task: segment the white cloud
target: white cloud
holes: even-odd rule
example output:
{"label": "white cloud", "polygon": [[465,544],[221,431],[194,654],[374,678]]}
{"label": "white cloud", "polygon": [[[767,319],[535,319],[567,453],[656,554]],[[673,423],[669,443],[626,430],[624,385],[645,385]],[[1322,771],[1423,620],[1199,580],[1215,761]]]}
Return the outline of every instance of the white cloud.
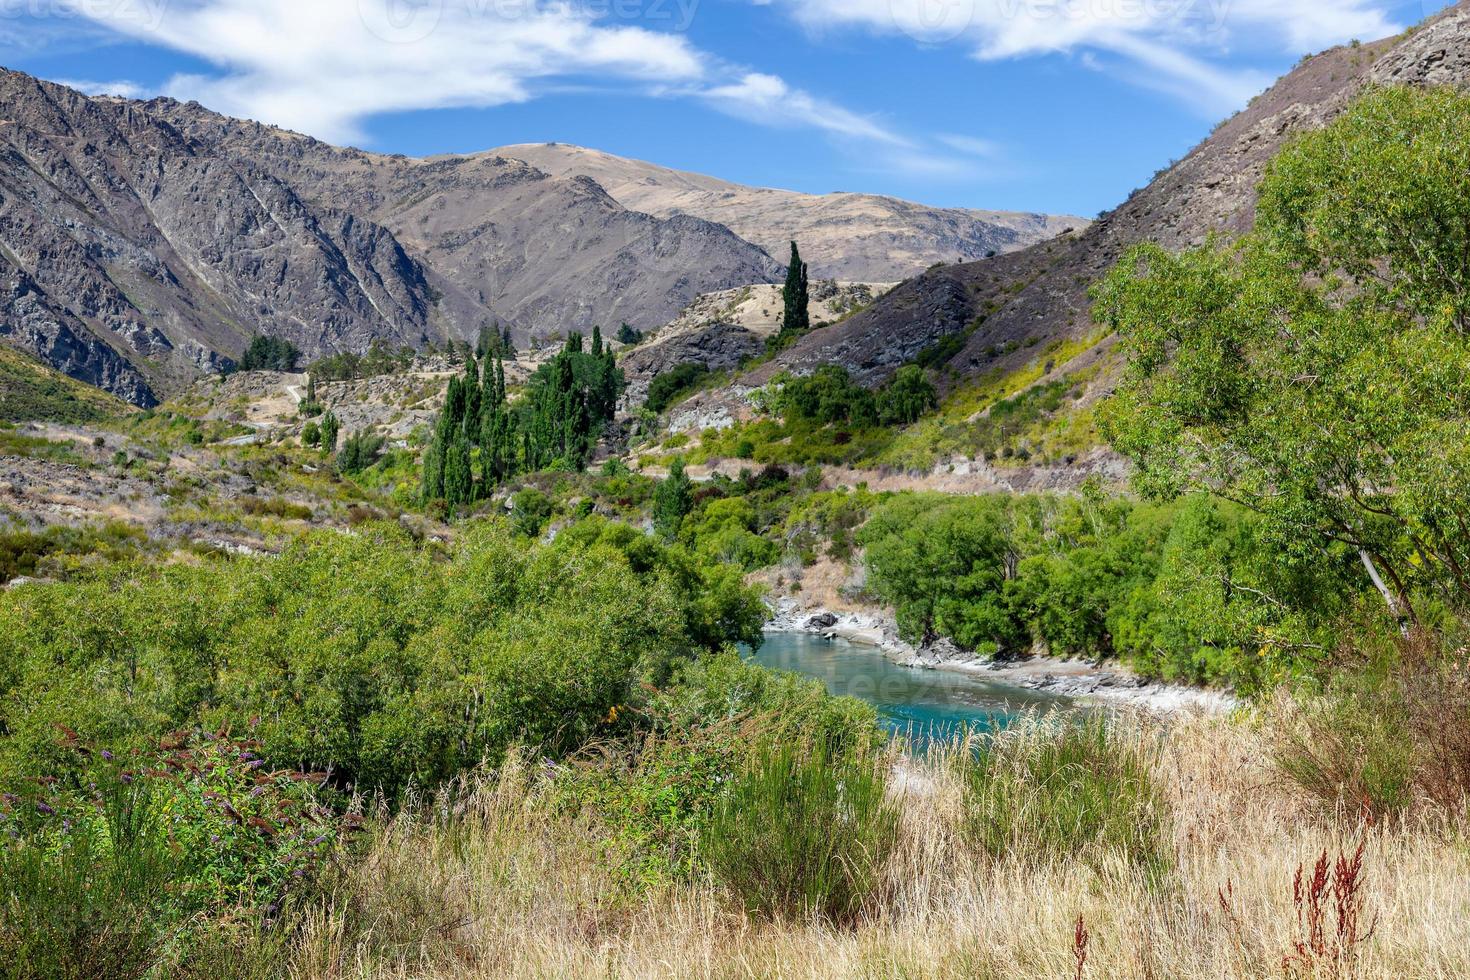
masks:
{"label": "white cloud", "polygon": [[[683,36],[630,23],[636,13],[661,26],[687,26],[698,0],[661,0],[636,9],[619,0],[186,0],[58,0],[69,5],[72,15],[112,32],[187,53],[219,68],[218,72],[176,75],[161,87],[162,94],[196,100],[220,112],[265,121],[335,142],[361,141],[363,121],[378,113],[452,107],[485,107],[527,101],[539,93],[591,78],[599,84],[634,83],[650,93],[694,97],[725,113],[767,126],[814,128],[839,137],[891,147],[909,146],[906,140],[872,119],[789,85],[779,77],[731,65],[691,45]],[[125,82],[73,84],[90,93],[142,94],[140,87]]]}
{"label": "white cloud", "polygon": [[752,72],[729,84],[715,86],[704,91],[703,98],[720,110],[736,116],[768,124],[813,127],[837,135],[897,146],[908,146],[909,142],[873,120],[789,86],[780,77]]}
{"label": "white cloud", "polygon": [[969,136],[954,134],[940,134],[937,138],[940,142],[954,150],[967,155],[984,159],[993,159],[1001,156],[1002,150],[998,143],[988,140]]}
{"label": "white cloud", "polygon": [[99,81],[76,79],[52,79],[58,83],[92,96],[115,96],[128,99],[140,99],[147,98],[155,94],[140,84],[128,80]]}
{"label": "white cloud", "polygon": [[695,82],[704,77],[710,60],[680,36],[632,26],[610,24],[585,10],[541,0],[173,0],[151,17],[139,17],[137,3],[108,4],[71,0],[75,12],[119,33],[188,53],[222,68],[223,75],[180,75],[164,86],[169,95],[196,99],[224,112],[264,120],[332,140],[358,139],[362,119],[380,112],[463,106],[488,106],[526,100],[538,80],[585,75],[646,83]]}
{"label": "white cloud", "polygon": [[[987,60],[1054,53],[1108,52],[1126,59],[1129,79],[1174,93],[1211,113],[1239,105],[1268,80],[1255,72],[1222,66],[1217,59],[1242,50],[1303,52],[1356,38],[1371,39],[1391,34],[1399,29],[1383,11],[1384,0],[774,0],[786,4],[799,21],[815,31],[850,26],[884,34],[907,35],[924,44],[960,43],[978,58]],[[765,5],[773,0],[751,0]]]}

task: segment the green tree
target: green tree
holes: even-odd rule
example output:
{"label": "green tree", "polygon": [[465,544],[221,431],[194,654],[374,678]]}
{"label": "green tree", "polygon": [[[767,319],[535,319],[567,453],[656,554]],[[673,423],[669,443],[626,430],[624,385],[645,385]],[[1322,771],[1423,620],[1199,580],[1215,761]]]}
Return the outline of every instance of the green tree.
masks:
{"label": "green tree", "polygon": [[810,375],[803,377],[785,376],[777,406],[788,420],[804,420],[826,425],[843,423],[861,427],[876,424],[878,417],[877,403],[872,392],[853,381],[844,367],[834,364],[822,364]]}
{"label": "green tree", "polygon": [[810,329],[808,267],[801,258],[797,244],[793,240],[786,279],[782,289],[783,315],[777,332],[771,339],[769,346],[774,350],[784,349]]}
{"label": "green tree", "polygon": [[320,445],[322,436],[319,424],[314,419],[307,422],[302,431],[302,445],[309,447],[315,447]]}
{"label": "green tree", "polygon": [[1256,229],[1231,250],[1214,244],[1176,256],[1150,245],[1133,250],[1097,289],[1097,316],[1121,333],[1128,371],[1103,424],[1114,445],[1136,460],[1143,488],[1164,495],[1203,489],[1258,511],[1278,528],[1285,562],[1320,562],[1335,547],[1350,548],[1395,617],[1415,618],[1415,592],[1428,591],[1460,607],[1470,600],[1470,531],[1462,515],[1470,492],[1470,442],[1464,435],[1470,396],[1470,98],[1453,90],[1387,89],[1366,94],[1327,128],[1295,141],[1272,162],[1261,185]]}
{"label": "green tree", "polygon": [[240,361],[240,368],[245,371],[264,370],[287,372],[294,371],[301,356],[299,349],[292,343],[282,338],[256,335],[250,342]]}
{"label": "green tree", "polygon": [[373,465],[378,461],[386,441],[384,437],[367,430],[361,430],[349,435],[337,455],[337,467],[340,472],[348,474],[360,473]]}
{"label": "green tree", "polygon": [[336,451],[341,426],[338,417],[332,412],[328,410],[323,416],[320,423],[321,450],[324,455],[330,455]]}
{"label": "green tree", "polygon": [[655,528],[665,536],[671,538],[677,535],[684,518],[692,508],[692,485],[686,473],[683,459],[679,456],[671,464],[668,476],[660,483],[655,492],[652,513]]}
{"label": "green tree", "polygon": [[886,425],[909,425],[938,407],[937,392],[921,367],[913,365],[907,365],[900,368],[890,383],[881,393],[879,409],[880,420]]}
{"label": "green tree", "polygon": [[945,635],[966,648],[995,652],[1015,648],[1025,641],[1024,631],[1010,609],[1006,584],[1015,578],[1022,555],[1015,542],[1010,501],[1000,496],[952,499],[919,495],[897,499],[874,516],[859,538],[866,546],[871,587],[895,606],[900,627],[906,637],[925,644]]}
{"label": "green tree", "polygon": [[457,428],[443,448],[443,470],[444,490],[442,499],[452,506],[471,503],[474,499],[475,489],[470,442],[463,428]]}
{"label": "green tree", "polygon": [[708,367],[703,364],[694,362],[684,362],[655,376],[649,384],[645,407],[655,413],[661,413],[681,397],[695,387],[710,374]]}

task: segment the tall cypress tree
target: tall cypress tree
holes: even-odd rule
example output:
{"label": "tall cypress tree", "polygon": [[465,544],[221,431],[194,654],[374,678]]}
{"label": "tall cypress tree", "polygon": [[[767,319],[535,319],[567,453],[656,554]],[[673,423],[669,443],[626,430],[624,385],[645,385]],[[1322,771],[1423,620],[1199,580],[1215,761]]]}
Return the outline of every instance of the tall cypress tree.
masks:
{"label": "tall cypress tree", "polygon": [[787,276],[782,292],[783,302],[783,315],[779,333],[785,344],[809,330],[810,325],[809,314],[809,298],[808,267],[801,258],[797,244],[793,240]]}
{"label": "tall cypress tree", "polygon": [[474,493],[473,474],[469,441],[463,429],[459,428],[455,430],[445,451],[443,468],[444,476],[444,500],[452,505],[471,503]]}

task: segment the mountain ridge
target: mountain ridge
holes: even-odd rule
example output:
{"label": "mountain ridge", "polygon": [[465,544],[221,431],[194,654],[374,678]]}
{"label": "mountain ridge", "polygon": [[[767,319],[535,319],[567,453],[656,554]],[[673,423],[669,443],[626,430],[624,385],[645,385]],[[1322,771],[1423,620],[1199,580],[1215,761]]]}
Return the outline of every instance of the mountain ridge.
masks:
{"label": "mountain ridge", "polygon": [[782,266],[723,227],[686,216],[665,220],[626,210],[589,180],[557,180],[514,160],[413,161],[336,148],[286,131],[220,116],[193,104],[91,97],[15,71],[0,72],[0,338],[70,375],[144,406],[202,374],[225,369],[254,333],[278,334],[312,355],[366,347],[373,339],[417,347],[431,341],[472,340],[488,322],[510,323],[523,341],[626,319],[639,327],[661,326],[702,293],[777,278]]}
{"label": "mountain ridge", "polygon": [[1069,229],[1083,229],[1090,222],[1077,216],[991,210],[933,207],[881,194],[840,191],[817,195],[770,187],[755,187],[565,143],[512,144],[486,152],[522,160],[550,174],[591,176],[624,206],[663,217],[686,212],[723,224],[776,257],[784,256],[788,242],[797,241],[814,277],[850,281],[889,282],[909,278],[940,262],[985,258],[989,254],[1010,251]]}

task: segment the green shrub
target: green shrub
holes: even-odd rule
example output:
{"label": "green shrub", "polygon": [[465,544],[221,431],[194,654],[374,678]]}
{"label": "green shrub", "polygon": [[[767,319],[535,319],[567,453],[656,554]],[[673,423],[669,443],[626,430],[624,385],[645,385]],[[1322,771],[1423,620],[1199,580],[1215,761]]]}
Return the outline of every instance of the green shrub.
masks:
{"label": "green shrub", "polygon": [[336,464],[340,472],[351,475],[360,473],[375,464],[381,456],[386,442],[385,436],[363,429],[348,436],[337,455]]}
{"label": "green shrub", "polygon": [[701,832],[701,852],[715,876],[748,912],[774,919],[819,917],[841,925],[855,921],[882,887],[883,869],[897,841],[898,810],[886,797],[886,775],[881,765],[865,754],[832,752],[823,743],[805,747],[788,740],[762,748],[732,780]]}
{"label": "green shrub", "polygon": [[1449,810],[1461,808],[1470,791],[1470,678],[1464,670],[1464,649],[1430,630],[1417,630],[1406,636],[1375,636],[1369,631],[1360,631],[1356,647],[1338,655],[1320,687],[1301,684],[1294,693],[1280,693],[1268,715],[1268,729],[1275,740],[1274,757],[1279,769],[1329,809],[1366,807],[1375,816],[1395,815],[1421,803]]}
{"label": "green shrub", "polygon": [[533,487],[528,487],[516,493],[512,498],[512,525],[519,533],[532,538],[538,537],[554,512],[555,503],[548,495]]}
{"label": "green shrub", "polygon": [[734,568],[709,568],[630,529],[626,549],[597,537],[566,535],[552,547],[528,544],[497,524],[469,528],[448,551],[432,543],[419,545],[393,524],[366,525],[350,535],[321,532],[306,535],[280,556],[157,567],[126,565],[75,582],[0,592],[0,781],[21,780],[76,767],[53,743],[57,724],[115,749],[191,725],[244,727],[253,717],[262,719],[256,735],[270,764],[333,771],[340,780],[395,795],[410,783],[433,785],[520,743],[553,756],[580,749],[589,739],[621,730],[606,721],[612,707],[640,705],[679,662],[733,642],[759,637],[763,606]]}
{"label": "green shrub", "polygon": [[93,752],[68,731],[62,740],[69,751],[84,755],[81,779],[46,777],[0,800],[0,931],[0,972],[17,977],[119,977],[169,975],[190,959],[214,921],[268,922],[278,917],[288,897],[308,883],[357,818],[342,821],[318,803],[315,787],[326,776],[265,769],[248,742],[175,733],[147,751],[118,754]]}
{"label": "green shrub", "polygon": [[1168,835],[1168,810],[1151,773],[1151,752],[1142,732],[1113,726],[1104,718],[1095,716],[1076,723],[1037,718],[995,736],[959,758],[966,789],[966,828],[969,838],[992,859],[1039,863],[1079,859],[1097,865],[1107,856],[1117,856],[1155,877],[1169,870],[1173,860]]}
{"label": "green shrub", "polygon": [[299,349],[292,343],[282,338],[257,335],[252,339],[240,361],[240,369],[245,371],[260,370],[269,370],[285,372],[294,371],[301,356]]}
{"label": "green shrub", "polygon": [[670,406],[694,389],[709,376],[710,371],[707,366],[697,363],[683,363],[658,375],[650,382],[645,407],[656,414],[660,414]]}

